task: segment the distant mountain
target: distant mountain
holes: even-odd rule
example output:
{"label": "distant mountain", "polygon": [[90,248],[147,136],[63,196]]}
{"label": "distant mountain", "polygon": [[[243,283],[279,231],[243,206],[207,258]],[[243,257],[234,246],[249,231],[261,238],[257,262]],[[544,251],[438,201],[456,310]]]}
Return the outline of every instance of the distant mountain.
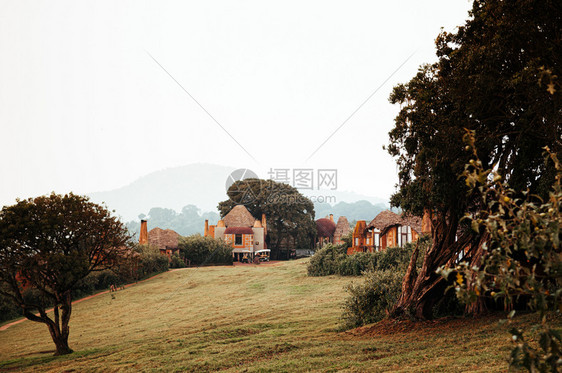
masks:
{"label": "distant mountain", "polygon": [[113,190],[88,194],[92,201],[98,203],[105,202],[110,209],[114,210],[124,221],[137,220],[140,213],[148,214],[151,208],[156,207],[168,208],[177,211],[188,205],[195,205],[203,211],[217,212],[216,207],[219,202],[226,199],[225,185],[227,178],[234,168],[216,165],[198,163],[190,165],[166,169],[151,173],[126,186]]}
{"label": "distant mountain", "polygon": [[[235,168],[217,165],[200,163],[171,168],[153,172],[140,178],[130,184],[114,190],[88,194],[92,201],[98,203],[103,202],[126,222],[132,222],[129,228],[136,232],[140,214],[150,215],[148,226],[173,229],[181,234],[202,233],[204,219],[208,218],[211,224],[218,217],[216,208],[219,202],[226,199],[226,180]],[[362,195],[350,191],[328,190],[300,190],[303,194],[311,198],[315,204],[317,218],[332,213],[338,217],[343,214],[350,220],[370,220],[379,212],[388,207],[386,200],[379,198]],[[206,216],[207,212],[214,213]]]}

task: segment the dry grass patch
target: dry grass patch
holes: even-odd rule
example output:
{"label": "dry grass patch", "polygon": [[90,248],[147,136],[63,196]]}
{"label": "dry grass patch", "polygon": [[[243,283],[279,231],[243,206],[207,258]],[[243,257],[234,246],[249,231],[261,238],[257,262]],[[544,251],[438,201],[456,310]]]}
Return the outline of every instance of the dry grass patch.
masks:
{"label": "dry grass patch", "polygon": [[66,357],[51,357],[53,346],[45,326],[27,321],[0,332],[0,370],[47,371],[77,370],[82,371],[242,371],[387,371],[504,371],[507,367],[505,359],[510,348],[508,332],[497,324],[497,317],[481,319],[442,320],[432,323],[396,323],[389,321],[347,332],[338,332],[341,304],[346,295],[343,288],[351,279],[334,276],[324,277],[306,277],[306,259],[273,266],[210,267],[173,271],[113,294],[103,294],[74,306],[71,322],[70,346],[77,352]]}

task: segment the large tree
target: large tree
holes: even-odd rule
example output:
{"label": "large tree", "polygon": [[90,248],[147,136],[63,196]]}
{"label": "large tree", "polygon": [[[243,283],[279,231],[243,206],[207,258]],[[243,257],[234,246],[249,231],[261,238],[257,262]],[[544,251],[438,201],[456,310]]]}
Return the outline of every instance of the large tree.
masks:
{"label": "large tree", "polygon": [[[494,0],[475,0],[469,20],[454,33],[442,32],[436,40],[438,63],[424,66],[407,84],[395,86],[390,101],[402,105],[394,128],[390,133],[389,153],[396,157],[399,168],[400,189],[392,198],[393,204],[420,216],[425,212],[432,214],[433,246],[426,252],[420,272],[409,271],[405,278],[401,297],[394,314],[410,312],[419,318],[431,318],[433,304],[443,295],[446,284],[435,272],[440,266],[455,263],[461,250],[466,250],[464,259],[478,266],[482,255],[481,244],[489,238],[458,226],[464,214],[479,210],[478,199],[470,195],[461,175],[470,158],[462,139],[466,129],[475,131],[479,158],[486,168],[495,169],[513,188],[545,195],[554,178],[554,168],[544,164],[541,148],[548,145],[555,153],[562,150],[562,104],[557,77],[562,73],[562,2],[546,0],[525,0],[514,2]],[[483,304],[478,304],[471,311],[481,311]]]}
{"label": "large tree", "polygon": [[312,202],[295,188],[287,184],[276,182],[272,180],[252,179],[244,179],[231,184],[227,192],[229,199],[219,203],[218,208],[223,218],[236,204],[244,204],[250,213],[259,220],[264,213],[267,218],[267,242],[273,253],[280,250],[283,243],[290,246],[307,248],[311,247],[315,234],[314,213],[314,206]]}
{"label": "large tree", "polygon": [[[0,212],[0,293],[15,302],[26,318],[33,321],[45,323],[56,346],[56,356],[73,352],[68,344],[69,324],[72,308],[72,292],[77,283],[93,271],[105,269],[113,266],[121,256],[129,238],[127,231],[123,224],[104,207],[90,202],[87,197],[72,194],[60,195],[54,194],[18,201],[15,205],[4,207]],[[51,307],[55,308],[51,317],[46,310]]]}

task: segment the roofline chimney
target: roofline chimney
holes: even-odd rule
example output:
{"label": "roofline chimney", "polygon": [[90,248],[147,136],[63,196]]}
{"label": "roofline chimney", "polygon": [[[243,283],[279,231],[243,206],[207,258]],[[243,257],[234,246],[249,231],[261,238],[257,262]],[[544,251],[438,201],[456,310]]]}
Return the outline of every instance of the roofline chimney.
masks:
{"label": "roofline chimney", "polygon": [[267,234],[267,222],[265,213],[262,213],[262,216],[261,220],[262,226],[264,229],[264,234]]}
{"label": "roofline chimney", "polygon": [[139,243],[140,245],[144,245],[148,244],[148,237],[147,220],[142,219],[141,222],[141,226],[139,239]]}

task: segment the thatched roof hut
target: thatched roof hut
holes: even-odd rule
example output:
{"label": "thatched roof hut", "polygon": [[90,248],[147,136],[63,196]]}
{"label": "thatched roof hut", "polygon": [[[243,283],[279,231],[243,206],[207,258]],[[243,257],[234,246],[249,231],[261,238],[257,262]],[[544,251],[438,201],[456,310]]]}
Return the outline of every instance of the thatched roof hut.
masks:
{"label": "thatched roof hut", "polygon": [[380,213],[367,225],[366,229],[373,228],[377,229],[382,232],[391,226],[396,225],[403,225],[403,220],[399,215],[392,212],[388,210],[385,210]]}
{"label": "thatched roof hut", "polygon": [[404,215],[403,214],[402,219],[404,222],[403,226],[404,225],[408,225],[409,226],[420,235],[422,232],[422,218],[418,217],[419,216],[408,215]]}
{"label": "thatched roof hut", "polygon": [[163,229],[156,227],[148,232],[148,239],[149,245],[154,246],[161,250],[170,249],[174,249],[178,248],[179,239],[181,236],[176,232],[170,229],[163,230]]}
{"label": "thatched roof hut", "polygon": [[405,226],[409,226],[415,231],[420,234],[422,230],[422,219],[416,216],[410,215],[403,215],[401,216],[388,210],[380,212],[367,226],[367,230],[368,229],[374,228],[378,230],[382,233],[388,228],[392,226],[398,225]]}
{"label": "thatched roof hut", "polygon": [[237,205],[222,219],[227,228],[230,227],[253,227],[254,223],[256,219],[252,216],[245,206],[241,205]]}
{"label": "thatched roof hut", "polygon": [[338,219],[334,235],[339,235],[340,237],[345,235],[349,233],[350,229],[350,227],[349,222],[345,216],[340,216]]}

